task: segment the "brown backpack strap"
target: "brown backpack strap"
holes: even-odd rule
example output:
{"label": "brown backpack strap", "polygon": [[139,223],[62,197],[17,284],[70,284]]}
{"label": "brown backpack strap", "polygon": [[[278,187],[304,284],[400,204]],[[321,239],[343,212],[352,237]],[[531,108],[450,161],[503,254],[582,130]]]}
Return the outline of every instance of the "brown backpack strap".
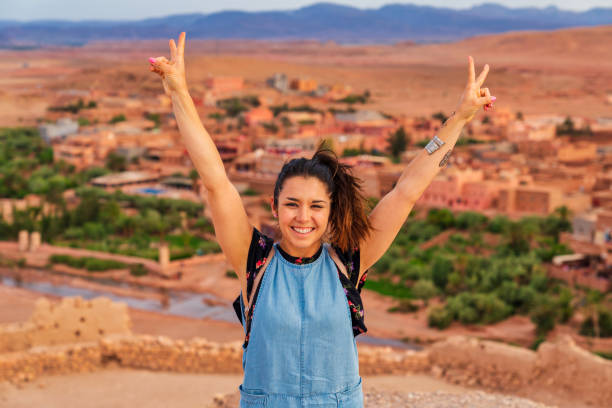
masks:
{"label": "brown backpack strap", "polygon": [[275,251],[275,250],[273,245],[270,251],[265,262],[259,271],[255,279],[249,298],[245,304],[244,316],[246,316],[254,296],[260,283],[262,277],[273,256]]}
{"label": "brown backpack strap", "polygon": [[336,265],[340,272],[344,274],[349,280],[350,282],[350,278],[348,275],[346,267],[342,261],[340,259],[337,253],[331,245],[328,245],[327,248],[330,255],[330,256]]}

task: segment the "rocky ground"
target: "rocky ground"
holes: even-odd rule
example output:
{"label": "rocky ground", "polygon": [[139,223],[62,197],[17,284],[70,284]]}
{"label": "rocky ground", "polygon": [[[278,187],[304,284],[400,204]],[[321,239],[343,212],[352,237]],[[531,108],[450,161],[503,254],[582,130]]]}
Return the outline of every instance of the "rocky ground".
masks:
{"label": "rocky ground", "polygon": [[[459,407],[482,408],[553,408],[548,406],[518,397],[487,393],[479,391],[458,394],[439,391],[433,392],[406,392],[370,390],[364,393],[364,407],[389,408],[455,408]],[[239,406],[239,393],[215,397],[214,402],[207,408],[234,408]]]}

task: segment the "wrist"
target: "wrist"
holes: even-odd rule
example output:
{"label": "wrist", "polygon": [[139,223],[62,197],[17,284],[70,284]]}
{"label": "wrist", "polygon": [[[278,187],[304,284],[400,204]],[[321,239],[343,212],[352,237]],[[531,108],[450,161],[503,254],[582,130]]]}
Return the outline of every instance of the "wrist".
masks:
{"label": "wrist", "polygon": [[458,110],[458,111],[454,112],[450,116],[445,123],[445,125],[451,122],[455,124],[465,125],[465,124],[469,122],[474,115],[473,113],[469,112],[464,112]]}
{"label": "wrist", "polygon": [[189,96],[189,92],[187,86],[182,86],[171,90],[171,96]]}

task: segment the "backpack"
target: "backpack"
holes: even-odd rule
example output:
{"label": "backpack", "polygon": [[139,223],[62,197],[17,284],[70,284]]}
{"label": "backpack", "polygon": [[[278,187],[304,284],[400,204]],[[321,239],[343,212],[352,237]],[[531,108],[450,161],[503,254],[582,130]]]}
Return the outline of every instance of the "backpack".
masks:
{"label": "backpack", "polygon": [[[247,317],[247,321],[249,321],[248,317],[253,313],[254,307],[259,293],[260,283],[267,267],[275,254],[275,249],[273,245],[265,262],[262,266],[255,280],[250,292],[247,290],[247,300],[246,305],[243,301],[242,294],[239,295],[233,303],[234,309],[243,327],[245,324],[243,316]],[[350,281],[350,277],[348,276],[346,266],[343,264],[338,255],[331,245],[327,245],[327,249],[339,272],[343,273]],[[247,346],[250,333],[250,324],[246,329],[245,340],[243,344],[243,349]]]}

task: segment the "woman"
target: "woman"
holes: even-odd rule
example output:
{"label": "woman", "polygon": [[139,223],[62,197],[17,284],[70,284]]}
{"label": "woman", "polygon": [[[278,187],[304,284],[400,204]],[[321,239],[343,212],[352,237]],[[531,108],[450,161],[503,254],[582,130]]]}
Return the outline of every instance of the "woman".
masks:
{"label": "woman", "polygon": [[[216,236],[224,253],[238,275],[241,287],[240,318],[246,322],[243,355],[244,380],[240,387],[241,407],[302,407],[306,406],[355,408],[363,406],[362,382],[359,374],[355,336],[366,330],[363,324],[363,311],[359,294],[368,270],[387,250],[419,197],[446,162],[463,126],[483,107],[487,109],[495,99],[483,85],[489,66],[475,79],[473,60],[469,57],[469,71],[467,84],[456,111],[447,121],[438,134],[406,168],[395,186],[367,216],[359,184],[347,166],[340,164],[331,152],[319,149],[311,159],[297,159],[285,164],[276,182],[272,208],[280,228],[281,240],[275,244],[250,225],[238,193],[226,175],[223,164],[212,140],[202,125],[188,91],[184,68],[185,33],[181,33],[177,45],[170,39],[171,60],[161,57],[150,59],[150,69],[161,76],[165,92],[172,100],[174,112],[184,143],[207,191]],[[328,238],[331,245],[322,244]]]}

